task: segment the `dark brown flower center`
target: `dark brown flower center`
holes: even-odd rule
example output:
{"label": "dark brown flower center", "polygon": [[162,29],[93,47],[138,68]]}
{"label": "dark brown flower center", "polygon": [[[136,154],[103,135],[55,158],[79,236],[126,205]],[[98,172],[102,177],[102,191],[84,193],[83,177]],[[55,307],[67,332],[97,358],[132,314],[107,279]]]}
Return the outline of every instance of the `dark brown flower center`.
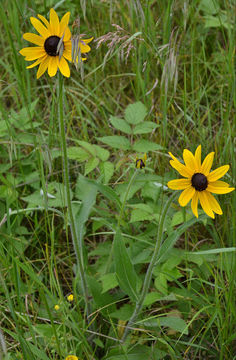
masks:
{"label": "dark brown flower center", "polygon": [[141,159],[137,159],[136,162],[136,168],[140,168],[141,169],[145,167],[145,164],[143,160]]}
{"label": "dark brown flower center", "polygon": [[191,183],[192,181],[192,186],[198,191],[202,191],[206,189],[208,185],[207,177],[204,174],[200,173],[196,173],[192,176]]}
{"label": "dark brown flower center", "polygon": [[56,56],[58,55],[57,48],[58,44],[60,40],[60,37],[56,36],[49,36],[44,43],[44,48],[46,52],[49,56]]}

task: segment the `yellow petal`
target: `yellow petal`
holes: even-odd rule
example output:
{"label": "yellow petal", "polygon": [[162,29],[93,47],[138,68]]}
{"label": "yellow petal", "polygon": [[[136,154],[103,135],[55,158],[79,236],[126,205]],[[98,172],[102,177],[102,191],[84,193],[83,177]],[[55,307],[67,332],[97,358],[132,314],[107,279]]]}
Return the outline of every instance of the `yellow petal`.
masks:
{"label": "yellow petal", "polygon": [[45,40],[41,36],[31,33],[25,33],[23,36],[24,39],[34,44],[38,45],[42,47],[44,46],[44,42]]}
{"label": "yellow petal", "polygon": [[48,65],[48,73],[50,77],[52,77],[56,75],[58,67],[58,58],[59,60],[58,56],[51,56]]}
{"label": "yellow petal", "polygon": [[52,32],[51,35],[54,35],[59,36],[60,32],[59,21],[58,15],[57,14],[53,8],[51,8],[50,11],[50,28]]}
{"label": "yellow petal", "polygon": [[197,169],[195,170],[200,171],[201,167],[201,145],[199,145],[196,150],[195,153],[195,160],[197,168]]}
{"label": "yellow petal", "polygon": [[47,19],[43,16],[39,14],[37,16],[39,17],[41,21],[45,24],[48,29],[49,31],[50,29],[50,25]]}
{"label": "yellow petal", "polygon": [[70,77],[70,70],[69,66],[67,62],[64,58],[65,57],[62,57],[59,63],[59,68],[62,74],[66,77]]}
{"label": "yellow petal", "polygon": [[94,38],[95,37],[92,37],[88,39],[81,39],[83,42],[87,44],[91,42]]}
{"label": "yellow petal", "polygon": [[67,60],[72,61],[72,57],[71,50],[72,49],[68,50],[67,49],[63,51],[63,55]]}
{"label": "yellow petal", "polygon": [[216,169],[210,173],[207,177],[208,181],[211,182],[215,181],[219,179],[224,176],[227,171],[229,170],[229,165],[225,165],[223,166],[222,166]]}
{"label": "yellow petal", "polygon": [[194,171],[192,171],[186,167],[186,166],[179,162],[179,161],[170,151],[169,154],[172,158],[174,160],[170,160],[170,162],[171,166],[177,170],[182,176],[187,177],[192,177]]}
{"label": "yellow petal", "polygon": [[204,160],[201,166],[200,172],[204,174],[206,176],[208,175],[212,166],[213,161],[214,157],[214,152],[212,152],[208,154]]}
{"label": "yellow petal", "polygon": [[63,42],[64,41],[69,41],[71,38],[71,33],[69,27],[66,27],[63,32],[64,34]]}
{"label": "yellow petal", "polygon": [[40,47],[28,47],[20,50],[19,53],[24,56],[25,56],[25,60],[29,61],[38,59],[39,58],[45,56],[46,53],[45,52],[44,48]]}
{"label": "yellow petal", "polygon": [[200,191],[202,192],[198,192],[199,199],[202,207],[206,214],[212,218],[214,219],[215,217],[210,204],[208,194],[210,194],[206,191]]}
{"label": "yellow petal", "polygon": [[207,194],[210,205],[212,210],[216,213],[220,215],[224,214],[223,213],[221,208],[217,200],[207,191]]}
{"label": "yellow petal", "polygon": [[224,194],[229,193],[235,190],[235,188],[225,187],[227,186],[222,187],[211,185],[213,184],[208,184],[207,189],[207,191],[217,194]]}
{"label": "yellow petal", "polygon": [[170,189],[175,190],[181,190],[185,189],[191,185],[191,180],[189,179],[175,179],[177,180],[172,180],[167,183],[167,185]]}
{"label": "yellow petal", "polygon": [[48,55],[45,59],[40,65],[37,72],[37,79],[38,79],[43,75],[46,70],[47,69],[50,58]]}
{"label": "yellow petal", "polygon": [[90,46],[82,42],[84,41],[80,40],[79,47],[80,45],[80,50],[82,54],[84,53],[88,53],[90,50],[91,52],[91,50]]}
{"label": "yellow petal", "polygon": [[198,218],[198,193],[196,190],[195,192],[192,199],[191,204],[191,208],[194,215]]}
{"label": "yellow petal", "polygon": [[184,207],[184,205],[185,207],[192,198],[196,190],[191,186],[190,186],[184,190],[181,194],[178,200],[180,205]]}
{"label": "yellow petal", "polygon": [[50,35],[51,37],[51,35],[48,29],[37,19],[33,17],[30,18],[32,24],[34,27],[38,32],[44,39],[48,38]]}
{"label": "yellow petal", "polygon": [[59,36],[61,37],[63,34],[65,30],[65,29],[68,25],[70,16],[70,12],[67,12],[62,18],[60,22],[60,31]]}
{"label": "yellow petal", "polygon": [[223,181],[217,180],[218,181],[210,182],[207,184],[215,187],[229,187],[229,184]]}
{"label": "yellow petal", "polygon": [[28,69],[32,68],[36,66],[46,59],[47,55],[44,56],[46,57],[42,57],[40,58],[32,64],[28,66],[27,65],[27,69]]}
{"label": "yellow petal", "polygon": [[187,150],[189,149],[184,149],[183,153],[183,157],[185,164],[187,168],[194,172],[196,169],[195,158],[191,151]]}

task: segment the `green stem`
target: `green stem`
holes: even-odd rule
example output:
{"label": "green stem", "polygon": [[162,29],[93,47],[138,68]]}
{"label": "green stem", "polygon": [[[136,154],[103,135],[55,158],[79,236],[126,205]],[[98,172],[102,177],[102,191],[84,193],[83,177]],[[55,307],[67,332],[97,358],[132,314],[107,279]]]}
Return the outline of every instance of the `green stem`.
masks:
{"label": "green stem", "polygon": [[76,229],[72,206],[71,198],[70,194],[69,173],[68,163],[67,148],[65,130],[64,118],[63,95],[63,78],[61,74],[59,74],[59,91],[58,95],[59,99],[59,106],[58,111],[59,115],[60,133],[62,150],[63,154],[64,172],[64,179],[66,191],[66,203],[68,210],[69,222],[73,244],[76,256],[77,263],[77,267],[79,272],[79,276],[81,281],[82,289],[84,297],[87,316],[87,321],[89,322],[90,309],[88,297],[88,293],[85,274],[83,268],[82,253],[79,248],[79,242]]}
{"label": "green stem", "polygon": [[124,334],[122,340],[124,342],[129,332],[131,327],[135,321],[137,316],[142,308],[143,304],[144,301],[149,289],[152,276],[154,267],[157,263],[160,251],[163,235],[163,230],[166,216],[169,209],[175,196],[176,196],[176,193],[173,193],[171,197],[168,200],[165,205],[162,213],[160,219],[155,247],[150,264],[149,264],[147,272],[144,281],[142,290],[139,299],[136,303],[136,305],[133,313],[128,323],[125,328]]}

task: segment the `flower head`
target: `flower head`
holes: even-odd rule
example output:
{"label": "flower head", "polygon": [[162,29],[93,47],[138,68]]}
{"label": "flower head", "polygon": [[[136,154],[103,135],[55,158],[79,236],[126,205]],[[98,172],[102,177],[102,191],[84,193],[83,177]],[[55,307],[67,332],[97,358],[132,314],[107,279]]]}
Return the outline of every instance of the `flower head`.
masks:
{"label": "flower head", "polygon": [[57,312],[60,308],[60,307],[57,303],[54,307],[54,308]]}
{"label": "flower head", "polygon": [[64,359],[67,360],[79,360],[79,358],[77,356],[73,355],[69,355]]}
{"label": "flower head", "polygon": [[[71,33],[68,25],[70,16],[70,12],[67,12],[60,21],[57,14],[54,9],[50,9],[50,18],[49,22],[44,16],[38,14],[39,21],[35,16],[30,18],[32,24],[39,34],[39,35],[32,33],[25,33],[23,36],[24,39],[36,45],[35,47],[27,47],[20,50],[20,54],[24,56],[26,61],[30,61],[37,60],[32,64],[26,67],[28,68],[32,68],[39,65],[37,73],[37,79],[41,77],[48,68],[48,76],[52,77],[56,75],[58,68],[64,77],[70,77],[70,69],[67,60],[72,62],[72,48]],[[78,43],[80,49],[79,53],[83,54],[88,52],[92,49],[87,45],[92,39],[83,39]],[[82,58],[84,61],[86,58]]]}
{"label": "flower head", "polygon": [[136,163],[135,161],[136,167],[137,169],[141,169],[145,167],[146,165],[146,163],[147,157],[146,152],[142,158],[136,158]]}
{"label": "flower head", "polygon": [[235,189],[230,187],[227,183],[219,180],[220,178],[224,176],[229,169],[229,165],[222,166],[215,170],[210,172],[212,165],[214,156],[214,152],[209,153],[201,164],[201,145],[199,145],[194,154],[185,148],[183,154],[185,165],[181,163],[170,153],[168,154],[173,158],[170,161],[171,166],[179,172],[184,178],[169,181],[167,185],[170,189],[177,190],[184,190],[180,195],[178,200],[180,205],[184,207],[191,201],[191,207],[194,215],[198,218],[198,199],[202,207],[206,214],[212,218],[215,217],[214,213],[221,215],[222,214],[222,210],[218,202],[211,193],[220,194],[227,194]]}
{"label": "flower head", "polygon": [[71,294],[67,296],[67,300],[70,302],[71,302],[75,299],[74,298],[73,294]]}

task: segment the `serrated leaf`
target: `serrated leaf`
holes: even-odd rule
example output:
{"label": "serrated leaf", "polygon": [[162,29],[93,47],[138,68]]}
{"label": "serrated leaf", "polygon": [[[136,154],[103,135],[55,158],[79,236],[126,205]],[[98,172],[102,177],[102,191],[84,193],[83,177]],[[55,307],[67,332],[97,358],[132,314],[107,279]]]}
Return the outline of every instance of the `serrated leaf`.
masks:
{"label": "serrated leaf", "polygon": [[95,147],[97,157],[102,161],[104,162],[108,159],[110,154],[109,151],[97,145],[93,145],[94,149]]}
{"label": "serrated leaf", "polygon": [[84,175],[86,176],[88,174],[97,167],[99,163],[99,159],[95,157],[96,158],[90,158],[86,164],[85,165],[85,171]]}
{"label": "serrated leaf", "polygon": [[145,152],[154,151],[163,150],[163,147],[160,145],[156,143],[152,142],[148,140],[141,139],[141,140],[136,141],[132,146],[134,151],[139,152]]}
{"label": "serrated leaf", "polygon": [[109,183],[110,180],[113,175],[114,171],[114,164],[110,162],[106,161],[106,162],[100,164],[101,171],[104,177],[104,182],[105,184]]}
{"label": "serrated leaf", "polygon": [[132,134],[132,131],[130,126],[125,120],[115,117],[111,116],[110,121],[115,128],[127,134]]}
{"label": "serrated leaf", "polygon": [[140,102],[136,102],[136,103],[128,105],[128,106],[125,111],[125,120],[129,123],[133,125],[135,125],[142,122],[147,114],[147,110],[145,106]]}
{"label": "serrated leaf", "polygon": [[[88,160],[91,156],[91,154],[87,151],[84,149],[80,147],[69,147],[67,150],[67,154],[69,159],[71,160],[75,160],[83,162],[83,161]],[[56,152],[54,155],[55,156]]]}
{"label": "serrated leaf", "polygon": [[118,283],[117,278],[115,273],[111,273],[109,274],[105,274],[105,275],[101,277],[102,285],[102,293],[104,293],[111,289],[112,289],[118,286]]}
{"label": "serrated leaf", "polygon": [[124,240],[119,229],[118,229],[115,235],[114,240],[114,256],[115,268],[118,281],[121,288],[124,292],[126,294],[135,302],[137,301],[137,288],[138,278],[133,265],[128,254],[128,252],[124,243]]}
{"label": "serrated leaf", "polygon": [[140,123],[136,125],[133,131],[133,134],[140,134],[149,133],[151,132],[159,126],[153,122],[147,121]]}
{"label": "serrated leaf", "polygon": [[96,151],[93,145],[87,142],[83,141],[79,141],[81,140],[77,141],[79,144],[80,145],[85,149],[94,157],[96,157]]}
{"label": "serrated leaf", "polygon": [[131,149],[130,141],[125,137],[123,136],[107,136],[103,137],[100,137],[97,139],[104,143],[112,147],[113,148],[118,149],[127,150]]}

